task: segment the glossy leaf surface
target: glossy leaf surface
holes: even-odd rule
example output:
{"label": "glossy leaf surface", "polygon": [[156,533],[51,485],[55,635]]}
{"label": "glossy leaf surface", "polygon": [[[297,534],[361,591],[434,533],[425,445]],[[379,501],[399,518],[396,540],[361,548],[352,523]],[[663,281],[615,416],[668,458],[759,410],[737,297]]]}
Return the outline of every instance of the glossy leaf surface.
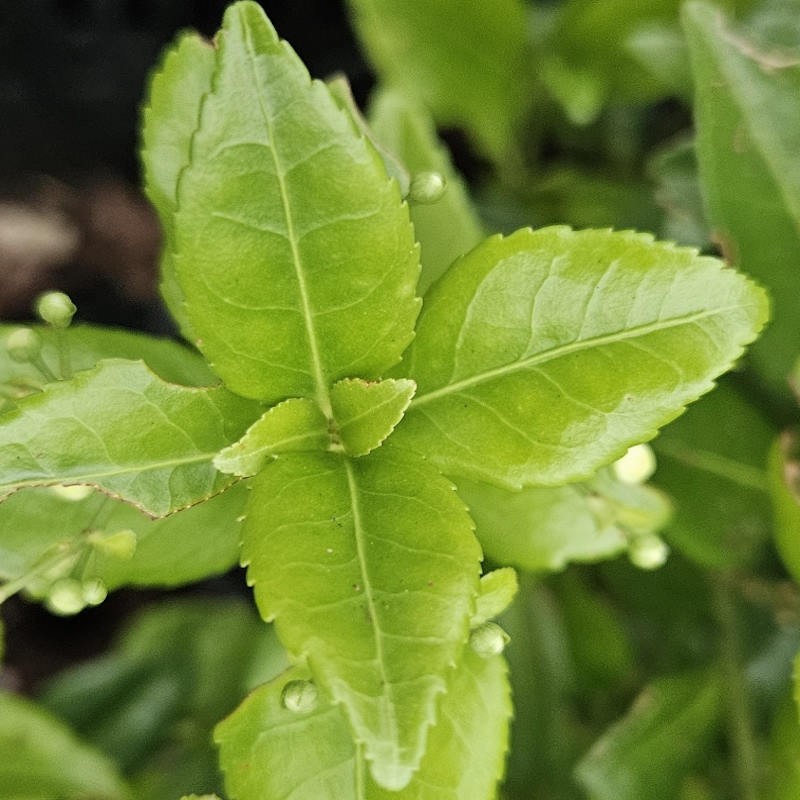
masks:
{"label": "glossy leaf surface", "polygon": [[245,523],[242,558],[263,617],[274,621],[281,640],[294,657],[307,657],[315,677],[335,701],[343,705],[357,740],[364,742],[373,775],[380,784],[397,789],[406,785],[422,759],[427,729],[434,721],[437,697],[445,688],[449,668],[457,659],[466,640],[478,585],[479,548],[471,532],[472,524],[450,484],[424,463],[398,458],[384,447],[365,458],[352,460],[333,454],[290,454],[265,468],[254,480]]}
{"label": "glossy leaf surface", "polygon": [[484,800],[491,797],[502,770],[510,705],[505,663],[501,657],[482,659],[469,650],[450,677],[448,691],[441,699],[438,722],[430,731],[426,753],[410,784],[398,793],[380,788],[367,774],[362,755],[352,741],[345,715],[324,697],[315,711],[305,714],[290,713],[281,702],[282,689],[291,680],[309,680],[310,674],[305,667],[296,667],[252,693],[232,715],[217,727],[215,737],[221,748],[221,765],[226,774],[226,787],[233,800],[391,800]]}
{"label": "glossy leaf surface", "polygon": [[455,259],[472,249],[483,237],[482,225],[470,201],[465,184],[454,168],[445,146],[438,138],[433,120],[422,105],[411,100],[399,90],[383,89],[372,99],[369,111],[370,124],[374,134],[384,146],[401,160],[410,174],[431,171],[441,174],[446,180],[445,194],[433,204],[411,204],[411,215],[416,237],[421,246],[422,269],[418,285],[418,293],[423,296],[432,283],[441,276]]}
{"label": "glossy leaf surface", "polygon": [[163,516],[207,498],[230,485],[231,479],[218,473],[210,462],[217,451],[242,434],[257,411],[257,406],[221,388],[199,389],[178,387],[163,382],[141,362],[110,360],[102,362],[94,369],[78,373],[71,381],[48,384],[42,393],[30,396],[0,418],[0,469],[3,475],[0,494],[7,494],[21,488],[67,483],[94,485],[133,504],[154,516]]}
{"label": "glossy leaf surface", "polygon": [[653,438],[658,428],[679,415],[685,405],[711,389],[715,378],[730,367],[767,319],[765,293],[717,260],[653,240],[647,235],[554,227],[491,238],[458,261],[429,294],[404,370],[418,385],[417,394],[392,441],[428,457],[444,471],[515,488],[535,484],[556,484],[583,478],[623,454],[628,446]]}
{"label": "glossy leaf surface", "polygon": [[431,3],[420,0],[350,0],[354,22],[362,44],[384,83],[399,87],[431,109],[438,123],[464,126],[473,134],[479,147],[495,158],[503,157],[513,139],[514,130],[528,99],[526,19],[524,4],[518,0],[495,0],[466,4],[457,0],[441,0]]}
{"label": "glossy leaf surface", "polygon": [[[697,126],[697,151],[703,190],[712,227],[726,257],[735,264],[739,264],[769,288],[775,305],[774,320],[752,351],[753,362],[775,392],[782,393],[800,341],[800,323],[795,300],[800,292],[800,167],[797,156],[800,151],[800,59],[797,54],[783,51],[777,44],[770,48],[745,31],[737,30],[720,10],[703,2],[686,4],[683,19],[690,51],[695,84],[695,114]],[[795,10],[792,25],[795,35],[800,31],[800,22]]]}
{"label": "glossy leaf surface", "polygon": [[241,476],[250,476],[256,474],[268,460],[280,453],[327,449],[330,440],[327,422],[315,401],[305,398],[291,398],[271,408],[250,426],[244,436],[238,441],[222,450],[214,459],[215,467],[225,473]]}
{"label": "glossy leaf surface", "polygon": [[144,186],[146,194],[158,213],[165,239],[161,262],[161,291],[169,310],[187,337],[191,334],[183,303],[183,296],[175,275],[174,253],[174,215],[177,208],[177,186],[180,173],[189,163],[192,137],[199,125],[201,104],[204,96],[211,88],[211,82],[216,63],[214,48],[195,33],[184,33],[166,53],[151,80],[149,94],[142,121],[142,160],[144,168]]}
{"label": "glossy leaf surface", "polygon": [[387,438],[400,420],[412,399],[416,387],[413,381],[402,379],[395,380],[391,379],[372,383],[357,379],[346,379],[335,383],[331,390],[331,402],[338,435],[346,453],[352,456],[363,456],[375,449]]}
{"label": "glossy leaf surface", "polygon": [[11,800],[43,800],[57,797],[64,800],[82,800],[89,797],[105,800],[127,800],[132,796],[113,764],[107,757],[83,742],[63,723],[28,700],[3,692],[0,696],[0,795]]}
{"label": "glossy leaf surface", "polygon": [[322,83],[313,82],[292,49],[280,41],[258,5],[244,2],[229,7],[218,41],[218,63],[213,89],[203,104],[200,126],[192,141],[191,161],[179,180],[175,238],[176,274],[186,300],[186,313],[199,346],[227,385],[238,393],[272,403],[290,396],[314,396],[328,413],[327,387],[340,377],[376,377],[397,361],[410,339],[419,304],[413,297],[419,266],[408,213],[376,150],[361,136]]}

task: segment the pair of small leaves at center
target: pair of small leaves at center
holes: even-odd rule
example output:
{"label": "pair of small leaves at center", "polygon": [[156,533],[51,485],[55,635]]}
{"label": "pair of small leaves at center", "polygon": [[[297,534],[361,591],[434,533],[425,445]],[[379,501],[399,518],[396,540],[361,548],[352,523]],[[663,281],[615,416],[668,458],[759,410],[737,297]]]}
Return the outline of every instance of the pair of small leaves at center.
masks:
{"label": "pair of small leaves at center", "polygon": [[281,453],[320,450],[339,451],[355,457],[366,455],[381,445],[402,418],[416,390],[416,382],[406,379],[389,379],[378,382],[370,382],[359,379],[345,379],[335,383],[330,392],[333,422],[326,418],[316,401],[306,398],[290,398],[269,409],[251,426],[240,440],[221,451],[214,460],[214,464],[220,471],[242,477],[248,477],[258,473],[267,460]]}

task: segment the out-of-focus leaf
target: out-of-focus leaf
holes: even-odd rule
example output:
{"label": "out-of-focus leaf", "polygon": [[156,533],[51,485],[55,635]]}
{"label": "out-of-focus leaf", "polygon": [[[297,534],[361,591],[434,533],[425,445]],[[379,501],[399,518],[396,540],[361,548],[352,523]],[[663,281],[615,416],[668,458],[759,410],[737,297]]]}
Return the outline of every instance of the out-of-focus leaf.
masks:
{"label": "out-of-focus leaf", "polygon": [[576,767],[575,776],[593,800],[674,800],[677,796],[683,779],[695,764],[702,763],[705,749],[716,735],[722,708],[722,696],[717,675],[692,673],[659,679],[644,689],[626,715],[603,735]]}
{"label": "out-of-focus leaf", "polygon": [[245,603],[228,600],[181,600],[148,609],[132,622],[109,655],[59,674],[47,684],[41,699],[46,707],[68,721],[90,741],[114,756],[132,777],[137,800],[162,800],[191,790],[218,791],[220,787],[210,733],[213,726],[239,702],[243,693],[252,686],[253,668],[258,660],[258,678],[269,678],[285,667],[285,658],[273,635]]}
{"label": "out-of-focus leaf", "polygon": [[388,178],[382,159],[321,82],[311,80],[302,62],[278,36],[256,2],[240,2],[229,7],[217,40],[217,64],[212,88],[203,101],[199,127],[191,141],[191,163],[180,173],[174,231],[175,274],[185,299],[185,313],[200,348],[217,374],[237,393],[273,403],[292,396],[315,397],[325,412],[328,386],[344,377],[378,378],[398,360],[411,338],[420,303],[413,296],[420,266],[408,212],[395,182]]}
{"label": "out-of-focus leaf", "polygon": [[473,136],[477,145],[493,158],[502,159],[512,146],[515,130],[528,105],[532,81],[531,54],[528,47],[526,9],[522,0],[486,0],[467,4],[459,0],[439,0],[434,3],[418,0],[350,0],[354,23],[362,45],[384,83],[391,87],[400,87],[408,96],[428,106],[438,124],[465,127]]}
{"label": "out-of-focus leaf", "polygon": [[446,180],[445,194],[434,204],[412,204],[411,213],[416,239],[420,243],[422,268],[417,290],[423,296],[430,285],[443,274],[456,258],[467,252],[483,238],[482,226],[468,196],[465,184],[452,165],[448,152],[438,138],[433,121],[422,105],[410,99],[401,91],[383,88],[372,98],[369,111],[370,126],[381,143],[400,159],[410,174],[431,171],[441,174]]}
{"label": "out-of-focus leaf", "polygon": [[729,368],[767,320],[767,302],[762,290],[717,260],[634,233],[554,227],[488,239],[456,263],[427,296],[414,341],[405,359],[405,373],[417,382],[418,392],[393,436],[393,444],[421,453],[446,472],[513,488],[529,485],[557,485],[587,477],[679,415],[685,406],[712,388],[714,379]]}
{"label": "out-of-focus leaf", "polygon": [[800,582],[800,500],[798,496],[798,483],[800,479],[800,463],[798,463],[798,447],[796,434],[787,431],[773,444],[769,456],[769,489],[771,497],[774,521],[773,533],[775,543],[784,565],[796,582]]}
{"label": "out-of-focus leaf", "polygon": [[[800,49],[789,51],[778,47],[768,48],[745,32],[737,30],[720,10],[706,3],[692,2],[684,6],[683,20],[690,49],[695,83],[695,113],[700,174],[711,225],[727,259],[744,267],[770,289],[774,304],[774,321],[752,351],[752,362],[776,394],[782,394],[800,339],[800,317],[796,312],[796,298],[800,292],[800,161],[797,157],[800,147]],[[800,32],[800,14],[794,14],[793,25]]]}
{"label": "out-of-focus leaf", "polygon": [[288,454],[265,468],[254,480],[245,523],[242,558],[264,619],[274,620],[281,640],[294,657],[307,657],[316,679],[345,710],[358,740],[363,742],[372,773],[380,784],[399,790],[407,784],[422,758],[427,729],[434,721],[437,698],[445,688],[447,673],[463,649],[478,590],[478,566],[481,555],[467,513],[449,483],[428,465],[396,456],[387,445],[363,458],[351,459],[333,454]]}
{"label": "out-of-focus leaf", "polygon": [[312,674],[304,667],[296,667],[251,694],[240,707],[216,728],[215,737],[221,749],[221,763],[226,775],[226,789],[233,800],[352,800],[483,800],[494,795],[494,788],[502,773],[509,717],[511,712],[505,662],[500,656],[483,659],[469,649],[449,679],[447,692],[441,699],[437,724],[430,730],[426,751],[419,768],[406,788],[397,792],[382,789],[367,775],[362,750],[353,744],[345,715],[323,695],[315,709],[299,713],[288,710],[282,702],[282,694],[289,681],[308,681]]}
{"label": "out-of-focus leaf", "polygon": [[699,564],[710,567],[745,567],[756,559],[769,532],[769,503],[766,472],[767,452],[774,433],[758,409],[734,390],[729,383],[724,383],[687,410],[685,415],[664,430],[654,443],[659,465],[654,481],[674,499],[675,512],[665,531],[670,542]]}
{"label": "out-of-focus leaf", "polygon": [[233,480],[214,469],[212,459],[220,449],[238,438],[258,413],[258,406],[221,388],[184,388],[162,382],[142,361],[107,360],[67,381],[48,384],[41,393],[26,398],[0,418],[0,470],[3,474],[0,497],[22,488],[69,483],[95,486],[131,503],[154,516],[164,516],[205,499],[225,489]]}
{"label": "out-of-focus leaf", "polygon": [[761,797],[765,800],[795,800],[800,794],[800,722],[797,705],[791,698],[784,698],[773,719],[768,751],[766,760],[767,772],[766,787]]}
{"label": "out-of-focus leaf", "polygon": [[664,495],[649,486],[623,483],[604,470],[589,482],[555,487],[532,487],[516,492],[462,479],[458,481],[459,492],[465,501],[476,524],[476,533],[487,555],[498,563],[510,564],[531,571],[558,571],[571,562],[591,562],[611,557],[627,549],[631,536],[659,531],[669,518],[671,507]]}
{"label": "out-of-focus leaf", "polygon": [[9,800],[86,800],[128,800],[133,796],[119,775],[115,766],[107,757],[81,740],[61,721],[29,700],[6,693],[0,693],[0,796]]}
{"label": "out-of-focus leaf", "polygon": [[685,98],[690,98],[692,89],[692,79],[688,61],[688,53],[685,41],[676,15],[668,21],[643,22],[632,30],[625,41],[625,50],[663,87],[662,91]]}

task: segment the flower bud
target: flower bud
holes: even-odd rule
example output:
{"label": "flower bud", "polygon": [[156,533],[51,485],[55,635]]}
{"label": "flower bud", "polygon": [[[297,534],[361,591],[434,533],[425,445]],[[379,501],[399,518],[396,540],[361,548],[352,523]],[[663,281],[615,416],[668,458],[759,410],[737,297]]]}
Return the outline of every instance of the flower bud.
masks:
{"label": "flower bud", "polygon": [[641,484],[648,480],[656,470],[656,460],[652,448],[646,443],[631,446],[622,458],[613,463],[612,468],[617,479],[627,484]]}
{"label": "flower bud", "polygon": [[20,363],[27,363],[37,359],[40,355],[42,347],[42,340],[40,335],[34,330],[30,328],[18,328],[9,335],[6,340],[6,349],[10,358],[14,361]]}
{"label": "flower bud", "polygon": [[85,608],[86,604],[84,597],[82,584],[76,579],[67,577],[55,581],[50,588],[44,604],[52,613],[62,616],[70,616],[76,614]]}
{"label": "flower bud", "polygon": [[286,684],[282,692],[281,699],[283,706],[290,712],[299,714],[312,712],[316,707],[318,702],[318,691],[316,686],[313,682],[302,680],[295,680]]}
{"label": "flower bud", "polygon": [[122,560],[130,560],[135,552],[138,540],[135,531],[128,529],[124,529],[109,533],[102,531],[93,531],[87,535],[88,542],[99,552],[105,555]]}
{"label": "flower bud", "polygon": [[653,570],[663,566],[669,555],[669,547],[661,538],[654,534],[646,534],[634,538],[630,543],[628,549],[628,556],[631,562],[637,567],[644,570]]}
{"label": "flower bud", "polygon": [[432,204],[438,201],[443,195],[446,189],[446,180],[443,175],[437,172],[426,171],[415,174],[411,181],[408,193],[408,198],[412,203],[421,204]]}
{"label": "flower bud", "polygon": [[52,291],[40,296],[36,304],[36,313],[43,321],[56,328],[65,328],[69,326],[76,311],[76,307],[68,296],[62,292]]}
{"label": "flower bud", "polygon": [[82,596],[85,603],[90,606],[95,606],[99,605],[106,599],[108,592],[106,585],[100,578],[93,578],[83,582],[82,587]]}
{"label": "flower bud", "polygon": [[510,639],[508,635],[500,626],[493,622],[486,622],[473,629],[469,638],[469,644],[475,653],[484,658],[488,658],[502,653]]}

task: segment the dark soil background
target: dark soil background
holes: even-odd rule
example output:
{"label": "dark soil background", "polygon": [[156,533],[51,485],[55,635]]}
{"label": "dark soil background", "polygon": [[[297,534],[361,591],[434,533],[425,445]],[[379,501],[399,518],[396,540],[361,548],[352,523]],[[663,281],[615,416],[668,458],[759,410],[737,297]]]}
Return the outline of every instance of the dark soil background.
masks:
{"label": "dark soil background", "polygon": [[[162,49],[180,29],[193,28],[210,37],[218,28],[227,3],[223,0],[28,0],[24,4],[0,0],[0,320],[29,320],[34,297],[46,289],[68,291],[78,306],[77,320],[118,325],[164,334],[174,331],[156,293],[160,233],[156,219],[140,191],[140,167],[137,154],[138,118],[148,76]],[[54,617],[37,605],[13,597],[1,610],[6,626],[6,657],[0,685],[30,693],[58,669],[101,652],[130,613],[162,596],[159,592],[119,591],[111,595],[103,605],[67,619]],[[316,78],[342,70],[350,77],[357,98],[364,98],[372,82],[351,33],[343,3],[332,0],[265,0],[262,4],[281,36],[290,41]],[[184,590],[191,593],[247,592],[242,576],[235,574]]]}

